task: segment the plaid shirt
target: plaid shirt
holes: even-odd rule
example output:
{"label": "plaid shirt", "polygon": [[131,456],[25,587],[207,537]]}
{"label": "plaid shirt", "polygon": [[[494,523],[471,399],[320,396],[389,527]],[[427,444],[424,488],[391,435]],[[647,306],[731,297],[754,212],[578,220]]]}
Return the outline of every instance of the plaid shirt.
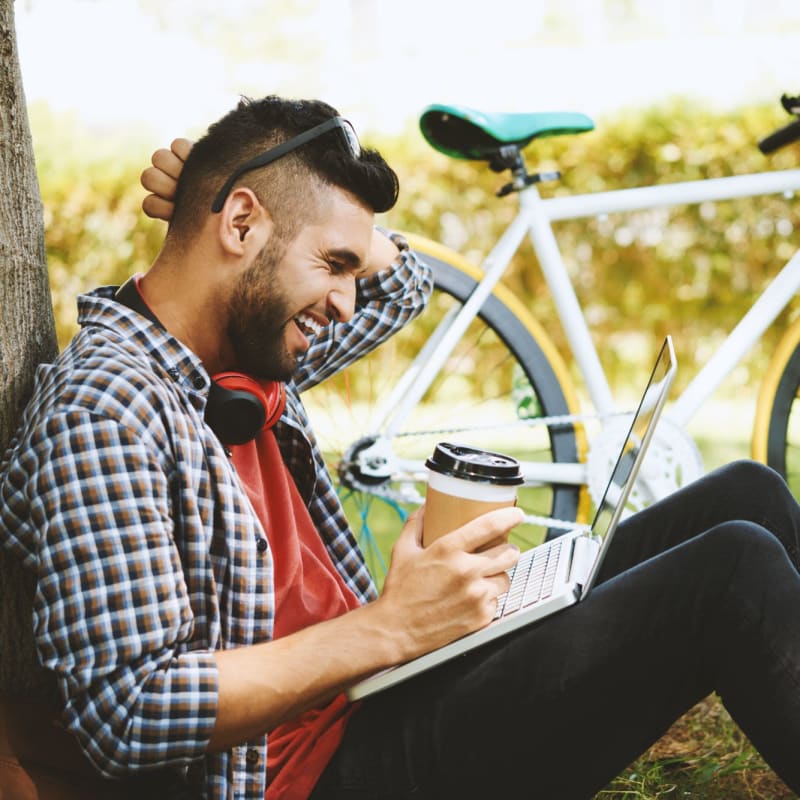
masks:
{"label": "plaid shirt", "polygon": [[[273,563],[266,537],[222,445],[202,420],[210,379],[199,359],[172,336],[112,299],[115,288],[106,286],[78,299],[80,332],[53,365],[40,366],[33,395],[0,469],[0,543],[35,574],[34,633],[41,662],[56,674],[65,701],[64,722],[101,773],[119,778],[133,771],[164,766],[191,774],[210,798],[263,798],[265,786],[266,736],[222,753],[204,753],[215,722],[218,686],[213,651],[270,640],[274,613]],[[314,441],[298,394],[375,347],[421,311],[432,288],[430,273],[405,247],[394,267],[359,281],[357,313],[348,324],[331,323],[310,349],[288,393],[287,408],[277,430],[280,447],[337,569],[363,602],[375,597],[375,590]]]}

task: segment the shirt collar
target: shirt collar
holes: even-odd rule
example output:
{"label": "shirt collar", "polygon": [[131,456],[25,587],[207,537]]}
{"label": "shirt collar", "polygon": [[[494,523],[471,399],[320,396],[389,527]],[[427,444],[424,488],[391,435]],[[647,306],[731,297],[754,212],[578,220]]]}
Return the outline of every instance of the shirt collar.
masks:
{"label": "shirt collar", "polygon": [[199,357],[175,337],[125,305],[113,299],[118,286],[103,286],[78,297],[78,323],[84,328],[95,326],[103,327],[115,338],[136,344],[154,362],[158,365],[175,381],[183,385],[191,392],[198,392],[206,396],[210,383],[210,378]]}

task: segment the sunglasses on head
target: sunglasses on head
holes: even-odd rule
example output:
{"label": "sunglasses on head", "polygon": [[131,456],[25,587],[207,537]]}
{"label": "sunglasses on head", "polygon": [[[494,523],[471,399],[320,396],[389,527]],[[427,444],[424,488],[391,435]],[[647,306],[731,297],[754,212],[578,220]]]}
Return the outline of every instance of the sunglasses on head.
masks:
{"label": "sunglasses on head", "polygon": [[221,211],[227,197],[236,181],[243,174],[254,169],[263,167],[284,156],[292,151],[334,129],[338,131],[340,140],[347,151],[354,158],[359,158],[361,154],[361,146],[352,124],[342,117],[336,116],[268,150],[262,154],[246,162],[231,174],[216,196],[211,207],[212,213],[217,213]]}

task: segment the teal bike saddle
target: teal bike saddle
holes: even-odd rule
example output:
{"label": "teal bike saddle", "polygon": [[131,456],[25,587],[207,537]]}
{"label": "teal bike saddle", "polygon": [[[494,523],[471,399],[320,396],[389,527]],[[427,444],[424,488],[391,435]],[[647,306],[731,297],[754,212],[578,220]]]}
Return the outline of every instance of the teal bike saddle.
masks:
{"label": "teal bike saddle", "polygon": [[579,133],[594,130],[594,121],[584,114],[576,112],[508,113],[487,113],[463,106],[435,104],[424,109],[420,117],[420,127],[423,135],[430,145],[450,157],[474,160],[489,160],[502,146],[515,145],[521,150],[537,137]]}

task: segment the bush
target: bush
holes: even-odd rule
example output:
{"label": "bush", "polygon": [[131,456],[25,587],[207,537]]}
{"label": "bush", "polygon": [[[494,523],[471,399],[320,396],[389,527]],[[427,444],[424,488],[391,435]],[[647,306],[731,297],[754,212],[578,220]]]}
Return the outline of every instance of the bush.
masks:
{"label": "bush", "polygon": [[77,330],[76,299],[78,294],[104,284],[118,284],[131,274],[146,270],[157,252],[165,230],[164,224],[145,217],[141,210],[141,202],[145,194],[139,183],[139,175],[148,162],[153,145],[128,136],[106,141],[85,131],[69,116],[56,117],[39,105],[31,108],[31,120],[40,189],[43,201],[48,268],[59,345],[63,347]]}

